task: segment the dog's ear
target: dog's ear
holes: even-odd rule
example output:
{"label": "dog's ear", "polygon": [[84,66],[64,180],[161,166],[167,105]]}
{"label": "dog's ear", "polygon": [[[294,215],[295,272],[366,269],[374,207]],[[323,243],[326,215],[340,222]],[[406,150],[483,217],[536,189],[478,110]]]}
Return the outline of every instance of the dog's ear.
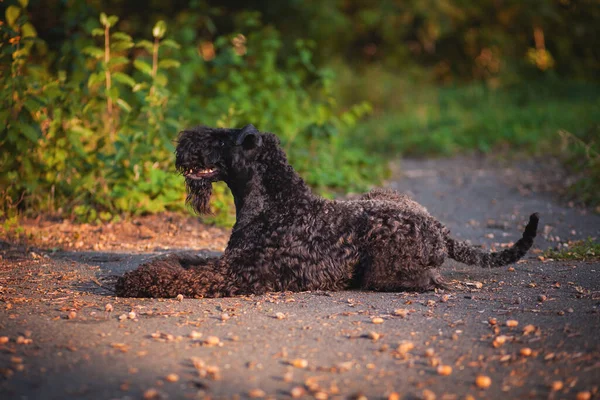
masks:
{"label": "dog's ear", "polygon": [[236,145],[245,147],[243,149],[250,149],[262,146],[262,138],[259,131],[251,124],[249,124],[242,128],[239,132],[236,138]]}

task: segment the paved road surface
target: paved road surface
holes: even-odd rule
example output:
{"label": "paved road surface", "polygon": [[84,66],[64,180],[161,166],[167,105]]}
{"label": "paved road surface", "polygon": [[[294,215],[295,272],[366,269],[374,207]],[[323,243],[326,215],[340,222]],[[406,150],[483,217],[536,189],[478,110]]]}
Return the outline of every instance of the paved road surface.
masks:
{"label": "paved road surface", "polygon": [[[0,399],[18,399],[261,398],[362,398],[375,399],[400,398],[475,399],[536,398],[576,398],[578,392],[589,392],[592,398],[600,398],[600,263],[540,261],[534,251],[526,261],[510,267],[488,270],[447,262],[443,274],[452,283],[453,291],[427,294],[359,292],[280,294],[252,297],[198,300],[157,300],[117,299],[100,286],[109,276],[131,270],[152,254],[62,253],[47,256],[41,251],[20,259],[5,252],[0,264],[0,333],[10,341],[0,345]],[[516,241],[530,212],[541,213],[541,231],[536,244],[539,250],[567,240],[600,236],[600,216],[558,204],[550,195],[536,193],[536,169],[529,164],[525,171],[502,168],[473,158],[403,162],[404,177],[389,185],[411,194],[451,228],[455,236],[488,246]],[[485,375],[492,380],[488,390],[476,387],[476,376]],[[510,319],[519,325],[506,326]]]}

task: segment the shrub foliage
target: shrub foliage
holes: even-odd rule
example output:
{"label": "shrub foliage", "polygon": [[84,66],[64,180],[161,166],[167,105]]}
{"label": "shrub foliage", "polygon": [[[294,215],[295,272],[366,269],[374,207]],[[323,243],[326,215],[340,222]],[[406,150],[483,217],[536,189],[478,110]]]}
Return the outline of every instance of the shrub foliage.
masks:
{"label": "shrub foliage", "polygon": [[[51,55],[27,18],[27,0],[22,0],[6,9],[6,23],[0,26],[2,38],[0,69],[1,120],[7,121],[0,139],[1,147],[0,182],[2,189],[2,212],[4,216],[22,210],[32,214],[43,212],[74,216],[85,221],[108,220],[118,215],[147,213],[183,209],[183,179],[175,174],[173,163],[174,140],[179,130],[197,124],[232,127],[252,123],[262,130],[275,132],[280,136],[292,162],[310,184],[323,190],[342,188],[348,190],[365,188],[367,182],[382,176],[384,167],[357,147],[348,148],[344,133],[371,109],[365,102],[340,111],[332,95],[332,76],[329,71],[317,68],[312,61],[312,42],[297,39],[293,56],[280,59],[282,41],[278,30],[261,24],[258,14],[245,14],[240,19],[238,33],[217,37],[214,41],[197,44],[193,27],[184,21],[178,30],[179,40],[170,34],[165,21],[158,21],[144,38],[134,38],[119,30],[119,17],[101,13],[84,38],[75,39],[61,54]],[[216,189],[213,221],[224,224],[231,223],[232,209],[226,188],[222,186]],[[52,56],[67,58],[66,67],[54,71],[42,61]]]}

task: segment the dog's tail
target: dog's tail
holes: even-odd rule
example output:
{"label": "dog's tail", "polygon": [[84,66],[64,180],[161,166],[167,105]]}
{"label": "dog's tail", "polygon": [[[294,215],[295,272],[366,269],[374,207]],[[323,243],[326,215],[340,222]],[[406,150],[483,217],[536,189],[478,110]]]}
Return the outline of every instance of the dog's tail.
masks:
{"label": "dog's tail", "polygon": [[465,242],[461,242],[448,237],[446,241],[448,256],[458,261],[468,265],[476,265],[484,267],[498,267],[510,264],[515,262],[522,258],[532,246],[537,232],[539,217],[538,213],[535,213],[530,216],[529,221],[521,238],[511,247],[502,251],[488,253],[474,247]]}

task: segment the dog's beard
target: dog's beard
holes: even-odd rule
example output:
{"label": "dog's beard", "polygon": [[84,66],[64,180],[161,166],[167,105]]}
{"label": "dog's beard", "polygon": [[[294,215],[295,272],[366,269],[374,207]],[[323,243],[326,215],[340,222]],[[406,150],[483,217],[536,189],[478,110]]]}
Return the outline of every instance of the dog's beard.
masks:
{"label": "dog's beard", "polygon": [[210,199],[212,192],[212,182],[209,180],[204,179],[200,180],[186,180],[186,184],[187,194],[186,203],[190,205],[198,214],[210,214]]}

